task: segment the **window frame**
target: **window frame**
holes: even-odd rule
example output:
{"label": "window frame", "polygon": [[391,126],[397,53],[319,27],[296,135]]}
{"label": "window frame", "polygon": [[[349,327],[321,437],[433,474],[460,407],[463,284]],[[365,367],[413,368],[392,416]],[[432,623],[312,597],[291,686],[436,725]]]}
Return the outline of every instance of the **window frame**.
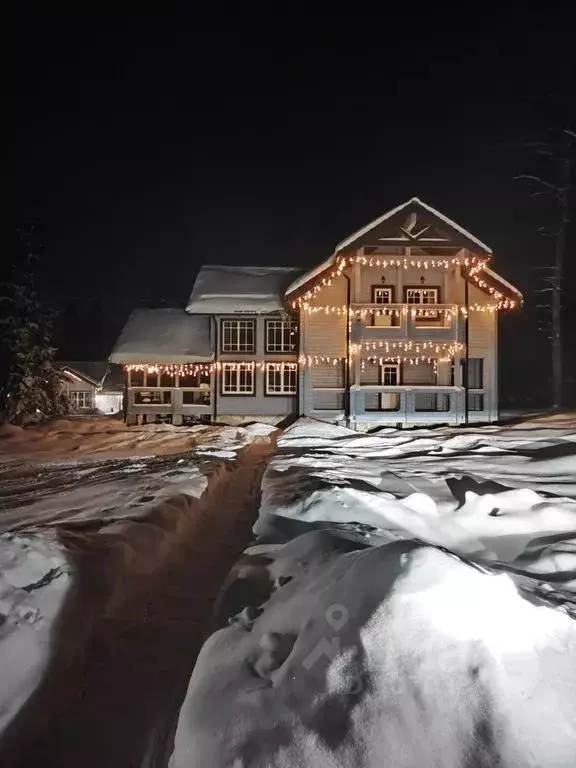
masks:
{"label": "window frame", "polygon": [[[380,305],[393,304],[395,303],[395,287],[390,285],[375,284],[371,286],[371,303]],[[390,300],[386,302],[380,302],[376,300],[376,295],[377,291],[389,291],[390,295]]]}
{"label": "window frame", "polygon": [[[221,361],[222,368],[219,375],[220,381],[220,394],[224,397],[256,397],[256,382],[255,367],[253,363],[249,361]],[[225,376],[229,367],[230,372],[240,374],[240,366],[244,366],[251,374],[251,391],[238,391],[237,389],[233,391],[226,391],[226,387]]]}
{"label": "window frame", "polygon": [[[462,378],[462,384],[469,390],[484,390],[484,358],[480,357],[461,358]],[[477,379],[479,382],[479,386],[472,382],[471,370],[476,374],[478,374]],[[466,366],[468,364],[468,376],[466,379]],[[474,367],[471,366],[471,363],[475,363]]]}
{"label": "window frame", "polygon": [[[242,354],[251,355],[256,353],[257,345],[256,330],[256,319],[252,317],[236,317],[232,318],[228,317],[220,319],[220,332],[219,345],[221,354]],[[225,348],[225,329],[228,324],[237,324],[238,342],[236,346],[229,348]],[[252,331],[252,344],[250,348],[240,348],[240,323],[248,324]]]}
{"label": "window frame", "polygon": [[[264,333],[265,343],[265,354],[296,354],[298,351],[298,327],[296,322],[291,319],[286,320],[281,318],[265,318],[265,325]],[[295,333],[293,344],[288,343],[288,348],[285,348],[283,337],[281,345],[270,344],[269,333],[269,329],[272,324],[281,324],[280,332],[283,336],[287,329],[290,340],[291,336],[290,330],[294,329]],[[286,330],[283,326],[287,326]]]}
{"label": "window frame", "polygon": [[[441,303],[441,287],[436,285],[432,286],[427,286],[421,285],[417,286],[413,285],[404,286],[404,302],[410,309],[421,309],[428,314],[416,314],[414,318],[417,324],[422,323],[425,325],[430,321],[438,321],[440,318],[440,314],[437,310],[429,309]],[[416,302],[411,302],[408,300],[410,291],[422,293],[426,291],[435,292],[436,302],[423,303],[422,301]],[[444,327],[441,325],[438,327]]]}
{"label": "window frame", "polygon": [[[264,370],[264,395],[270,397],[276,397],[280,396],[289,397],[293,397],[298,395],[298,367],[295,363],[287,362],[278,362],[276,363],[267,363]],[[280,372],[282,377],[282,387],[281,391],[269,391],[269,374]],[[289,390],[284,389],[284,376],[286,373],[294,375],[294,388]]]}
{"label": "window frame", "polygon": [[[72,401],[72,407],[76,410],[86,410],[94,408],[94,400],[92,390],[70,390],[70,397]],[[82,405],[79,404],[80,396],[82,396]]]}

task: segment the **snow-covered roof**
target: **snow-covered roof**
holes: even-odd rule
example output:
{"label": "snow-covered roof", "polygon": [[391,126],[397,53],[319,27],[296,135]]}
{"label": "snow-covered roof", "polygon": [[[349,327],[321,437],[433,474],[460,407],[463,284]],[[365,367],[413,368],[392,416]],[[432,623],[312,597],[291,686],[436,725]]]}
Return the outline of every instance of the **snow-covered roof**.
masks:
{"label": "snow-covered roof", "polygon": [[194,317],[187,314],[182,309],[160,308],[158,309],[140,309],[133,311],[123,329],[109,358],[112,363],[169,363],[202,362],[211,361],[213,357],[210,328],[210,317]]}
{"label": "snow-covered roof", "polygon": [[61,361],[56,364],[64,372],[68,370],[96,386],[100,385],[106,374],[109,367],[107,361]]}
{"label": "snow-covered roof", "polygon": [[410,206],[419,206],[429,213],[440,220],[450,228],[458,232],[477,246],[484,252],[488,254],[492,254],[492,249],[458,224],[431,206],[425,203],[415,196],[409,200],[390,210],[371,222],[342,241],[336,247],[336,253],[340,252],[362,236],[392,217]]}
{"label": "snow-covered roof", "polygon": [[198,314],[269,313],[283,309],[283,300],[286,289],[290,282],[302,274],[305,270],[289,267],[254,267],[213,265],[201,267],[193,287],[186,309],[187,313]]}
{"label": "snow-covered roof", "polygon": [[419,207],[470,242],[470,246],[474,246],[489,257],[493,254],[491,248],[455,222],[431,206],[423,202],[418,197],[414,197],[399,205],[380,216],[346,238],[337,245],[334,252],[329,258],[313,269],[304,273],[291,283],[286,293],[290,294],[298,290],[321,274],[329,270],[336,265],[338,258],[342,251],[347,250],[356,242],[371,231],[407,208]]}

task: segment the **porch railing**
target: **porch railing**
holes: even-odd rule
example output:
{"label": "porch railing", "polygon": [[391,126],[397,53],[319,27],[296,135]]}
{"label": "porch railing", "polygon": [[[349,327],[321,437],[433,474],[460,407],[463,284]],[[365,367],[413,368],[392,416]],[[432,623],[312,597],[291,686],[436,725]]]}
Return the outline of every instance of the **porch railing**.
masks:
{"label": "porch railing", "polygon": [[421,305],[396,303],[394,304],[352,304],[351,308],[355,321],[352,325],[352,342],[402,339],[407,340],[435,340],[441,342],[464,342],[465,324],[457,304],[437,304]]}

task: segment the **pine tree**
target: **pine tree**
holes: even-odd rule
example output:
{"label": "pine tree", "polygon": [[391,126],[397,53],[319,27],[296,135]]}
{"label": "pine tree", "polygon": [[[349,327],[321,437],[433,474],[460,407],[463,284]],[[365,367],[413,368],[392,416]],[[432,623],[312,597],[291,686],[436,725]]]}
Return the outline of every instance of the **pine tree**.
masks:
{"label": "pine tree", "polygon": [[33,244],[33,231],[29,228],[18,230],[16,264],[11,281],[4,284],[1,307],[0,327],[6,371],[5,383],[2,390],[2,407],[9,423],[24,424],[64,415],[69,411],[69,402],[62,389],[62,376],[54,363],[56,349],[52,343],[56,313],[41,300],[35,285],[35,277],[40,249]]}

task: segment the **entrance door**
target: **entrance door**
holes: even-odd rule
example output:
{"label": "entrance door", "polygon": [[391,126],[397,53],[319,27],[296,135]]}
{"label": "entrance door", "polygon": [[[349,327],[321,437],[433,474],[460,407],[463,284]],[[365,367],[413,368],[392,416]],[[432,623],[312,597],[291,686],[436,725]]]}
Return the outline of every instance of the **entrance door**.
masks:
{"label": "entrance door", "polygon": [[[397,364],[382,364],[381,369],[381,383],[385,386],[398,386],[400,383],[400,366]],[[380,398],[380,410],[387,411],[397,411],[400,407],[400,393],[381,393]]]}

